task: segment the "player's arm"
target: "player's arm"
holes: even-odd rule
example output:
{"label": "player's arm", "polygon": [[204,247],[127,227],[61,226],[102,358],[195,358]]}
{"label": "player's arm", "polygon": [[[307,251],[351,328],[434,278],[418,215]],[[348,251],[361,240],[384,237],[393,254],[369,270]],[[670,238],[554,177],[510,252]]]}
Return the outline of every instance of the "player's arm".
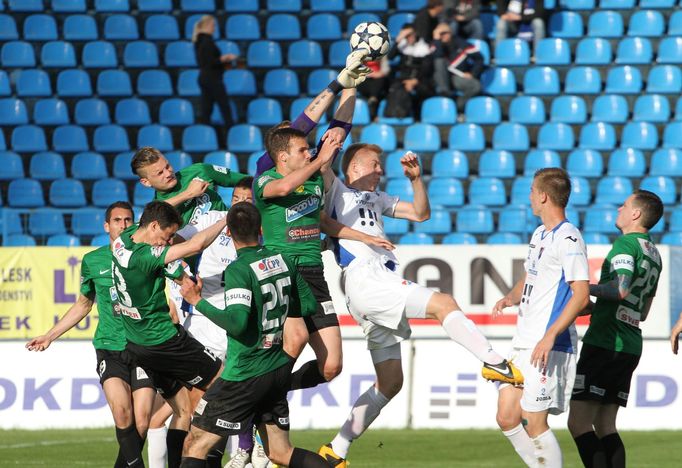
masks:
{"label": "player's arm", "polygon": [[670,338],[672,352],[675,354],[678,354],[679,347],[678,342],[678,338],[682,330],[682,313],[680,313],[678,320],[672,328]]}
{"label": "player's arm", "polygon": [[401,218],[416,222],[422,222],[429,219],[431,212],[427,192],[421,175],[421,171],[417,155],[408,151],[400,160],[405,176],[410,180],[414,193],[414,197],[413,202],[398,201],[394,213],[394,218]]}
{"label": "player's arm", "polygon": [[606,283],[600,284],[594,284],[590,285],[590,294],[595,297],[611,301],[615,301],[617,302],[622,300],[629,295],[632,279],[631,275],[624,273],[618,273],[616,278]]}
{"label": "player's arm", "polygon": [[187,201],[200,196],[209,188],[210,183],[200,178],[194,178],[185,190],[171,197],[164,200],[167,203],[175,207],[176,207]]}
{"label": "player's arm", "polygon": [[320,229],[327,235],[336,238],[359,241],[369,245],[373,245],[384,248],[388,250],[393,250],[395,247],[389,240],[376,236],[369,235],[349,227],[339,222],[335,219],[331,217],[325,212],[321,210],[320,217]]}
{"label": "player's arm", "polygon": [[211,226],[199,232],[190,240],[170,246],[167,250],[163,261],[167,264],[175,261],[198,253],[209,246],[218,236],[222,230],[226,228],[226,218],[223,218]]}
{"label": "player's arm", "polygon": [[181,295],[200,312],[226,331],[231,336],[239,336],[246,330],[252,302],[252,293],[250,289],[245,287],[245,281],[242,275],[226,274],[226,283],[225,290],[226,308],[222,309],[215,307],[206,300],[201,298],[201,289],[203,285],[201,278],[197,276],[197,284],[184,284],[181,289]]}
{"label": "player's arm", "polygon": [[80,294],[77,300],[69,309],[61,319],[45,334],[37,337],[31,340],[25,345],[28,350],[33,351],[43,351],[47,349],[53,341],[57,339],[81,321],[92,309],[94,302],[94,292],[90,295],[86,295]]}
{"label": "player's arm", "polygon": [[522,298],[523,288],[525,284],[527,275],[524,275],[505,296],[496,303],[493,309],[492,316],[494,318],[502,315],[504,308],[514,306],[519,304]]}
{"label": "player's arm", "polygon": [[[352,120],[354,112],[356,99],[356,88],[349,88],[343,90],[341,94],[339,106],[334,115],[334,117],[330,123],[328,129],[322,137],[317,148],[319,152],[321,146],[326,139],[330,138],[334,139],[342,144],[346,139],[352,128]],[[338,153],[338,149],[337,152],[329,163],[321,169],[324,172],[326,168],[330,167]]]}
{"label": "player's arm", "polygon": [[238,182],[250,175],[232,171],[228,168],[221,166],[213,165],[205,163],[199,163],[199,167],[201,168],[202,178],[223,187],[234,187]]}

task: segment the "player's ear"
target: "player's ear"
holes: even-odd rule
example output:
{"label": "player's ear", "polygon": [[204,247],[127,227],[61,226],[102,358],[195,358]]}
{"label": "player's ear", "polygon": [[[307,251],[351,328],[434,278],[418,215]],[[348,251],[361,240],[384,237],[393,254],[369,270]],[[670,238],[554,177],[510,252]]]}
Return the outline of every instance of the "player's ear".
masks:
{"label": "player's ear", "polygon": [[103,227],[104,227],[104,231],[107,233],[111,232],[110,231],[110,227],[108,222],[104,222]]}
{"label": "player's ear", "polygon": [[141,177],[139,181],[143,186],[152,188],[150,181],[147,178],[143,177]]}

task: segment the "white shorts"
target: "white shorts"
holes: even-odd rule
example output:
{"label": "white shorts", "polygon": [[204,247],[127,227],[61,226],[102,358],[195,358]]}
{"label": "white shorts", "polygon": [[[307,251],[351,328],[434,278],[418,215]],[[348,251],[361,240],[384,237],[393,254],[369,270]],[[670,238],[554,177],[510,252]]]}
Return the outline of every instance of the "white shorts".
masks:
{"label": "white shorts", "polygon": [[344,272],[344,285],[349,312],[362,327],[368,343],[368,349],[379,349],[394,345],[408,338],[411,332],[407,318],[425,318],[427,305],[434,291],[402,278],[384,265],[386,260],[383,256],[354,260]]}
{"label": "white shorts", "polygon": [[186,330],[197,340],[206,347],[217,357],[223,361],[225,360],[227,345],[227,340],[226,331],[201,314],[189,314],[183,325]]}
{"label": "white shorts", "polygon": [[524,377],[523,395],[520,403],[523,410],[529,412],[537,412],[546,411],[550,414],[560,414],[568,410],[576,372],[576,354],[557,351],[550,351],[548,358],[548,363],[545,374],[530,364],[533,349],[525,349],[513,348],[508,357],[521,371]]}

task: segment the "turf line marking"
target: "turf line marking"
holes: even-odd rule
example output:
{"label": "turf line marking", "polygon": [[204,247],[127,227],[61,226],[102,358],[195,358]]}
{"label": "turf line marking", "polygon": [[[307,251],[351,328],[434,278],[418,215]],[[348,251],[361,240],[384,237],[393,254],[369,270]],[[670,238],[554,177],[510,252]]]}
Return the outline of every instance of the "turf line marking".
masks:
{"label": "turf line marking", "polygon": [[[69,440],[63,440],[47,441],[28,443],[20,443],[16,444],[0,445],[0,449],[15,449],[45,446],[64,445],[77,443],[81,443],[84,441],[82,439],[78,440],[71,439]],[[106,438],[89,439],[88,442],[111,442],[116,439],[112,437],[104,437]]]}

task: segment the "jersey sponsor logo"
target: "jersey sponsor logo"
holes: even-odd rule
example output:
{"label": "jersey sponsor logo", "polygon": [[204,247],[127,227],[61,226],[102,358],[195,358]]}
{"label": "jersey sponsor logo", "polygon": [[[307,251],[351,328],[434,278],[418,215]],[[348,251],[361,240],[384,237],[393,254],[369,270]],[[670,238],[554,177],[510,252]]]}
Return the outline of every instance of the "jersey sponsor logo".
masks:
{"label": "jersey sponsor logo", "polygon": [[575,243],[577,242],[577,238],[575,237],[570,236],[566,236],[565,239],[567,239]]}
{"label": "jersey sponsor logo", "polygon": [[576,374],[574,382],[574,389],[573,393],[579,393],[575,390],[581,391],[579,390],[584,390],[585,386],[585,375],[583,374]]}
{"label": "jersey sponsor logo", "polygon": [[274,178],[268,175],[264,175],[259,178],[257,182],[258,187],[261,188],[268,182],[271,180],[274,180]]}
{"label": "jersey sponsor logo", "polygon": [[196,376],[196,377],[186,382],[190,385],[194,386],[201,382],[204,379],[200,376]]}
{"label": "jersey sponsor logo", "polygon": [[611,271],[620,269],[622,270],[626,270],[630,272],[634,272],[635,266],[635,261],[633,257],[629,255],[624,254],[620,254],[614,256],[611,261]]}
{"label": "jersey sponsor logo", "polygon": [[270,333],[262,335],[260,344],[258,349],[269,349],[273,346],[282,345],[282,332],[281,330],[275,333]]}
{"label": "jersey sponsor logo", "polygon": [[202,415],[204,411],[207,404],[207,401],[202,398],[197,404],[195,410],[196,413],[200,415]]}
{"label": "jersey sponsor logo", "polygon": [[249,307],[251,306],[252,297],[252,293],[250,290],[242,288],[233,288],[225,292],[225,303],[227,307],[234,305],[243,305]]}
{"label": "jersey sponsor logo", "polygon": [[259,280],[261,280],[289,271],[287,266],[280,254],[273,256],[264,258],[256,262],[251,263],[250,266]]}
{"label": "jersey sponsor logo", "polygon": [[548,401],[552,399],[552,397],[548,395],[544,396],[542,396],[536,397],[536,402]]}
{"label": "jersey sponsor logo", "polygon": [[241,423],[239,422],[231,422],[218,418],[216,421],[216,426],[221,427],[226,429],[237,430],[241,429]]}
{"label": "jersey sponsor logo", "polygon": [[110,271],[110,269],[106,269],[104,270],[99,270],[99,274],[101,275],[105,274]]}
{"label": "jersey sponsor logo", "polygon": [[227,174],[228,170],[226,167],[215,165],[212,166],[215,171],[225,174]]}
{"label": "jersey sponsor logo", "polygon": [[151,246],[150,248],[151,254],[155,257],[160,257],[163,252],[165,248],[165,246]]}
{"label": "jersey sponsor logo", "polygon": [[619,306],[616,313],[616,318],[620,321],[632,326],[639,328],[639,326],[641,315],[639,312],[623,306]]}
{"label": "jersey sponsor logo", "polygon": [[315,196],[310,196],[298,203],[289,208],[287,208],[285,214],[285,218],[287,222],[292,222],[300,218],[317,210],[319,206],[320,202],[319,198]]}
{"label": "jersey sponsor logo", "polygon": [[329,315],[334,314],[336,313],[334,307],[333,302],[331,301],[325,301],[320,304],[322,308],[325,315]]}
{"label": "jersey sponsor logo", "polygon": [[181,266],[181,262],[179,259],[167,264],[165,269],[166,273],[171,274],[175,273],[179,268],[183,268]]}
{"label": "jersey sponsor logo", "polygon": [[209,212],[212,206],[212,202],[208,193],[205,193],[200,196],[193,199],[196,206],[193,211],[188,224],[194,225],[198,224],[201,217]]}
{"label": "jersey sponsor logo", "polygon": [[137,380],[145,380],[149,378],[148,374],[146,373],[144,369],[140,367],[136,367],[136,376]]}
{"label": "jersey sponsor logo", "polygon": [[320,236],[320,230],[319,225],[306,225],[304,226],[292,227],[287,230],[287,242],[289,243],[304,242],[312,240],[317,240]]}
{"label": "jersey sponsor logo", "polygon": [[124,306],[124,305],[119,303],[120,313],[123,315],[130,317],[132,319],[137,320],[141,320],[141,316],[137,308]]}
{"label": "jersey sponsor logo", "polygon": [[589,393],[596,394],[594,395],[604,396],[605,392],[605,389],[592,385],[590,385],[589,389]]}
{"label": "jersey sponsor logo", "polygon": [[278,418],[278,420],[279,424],[284,425],[288,425],[289,423],[289,418],[287,417],[285,418]]}
{"label": "jersey sponsor logo", "polygon": [[101,379],[103,377],[106,370],[106,361],[104,360],[102,360],[99,365],[98,372]]}

